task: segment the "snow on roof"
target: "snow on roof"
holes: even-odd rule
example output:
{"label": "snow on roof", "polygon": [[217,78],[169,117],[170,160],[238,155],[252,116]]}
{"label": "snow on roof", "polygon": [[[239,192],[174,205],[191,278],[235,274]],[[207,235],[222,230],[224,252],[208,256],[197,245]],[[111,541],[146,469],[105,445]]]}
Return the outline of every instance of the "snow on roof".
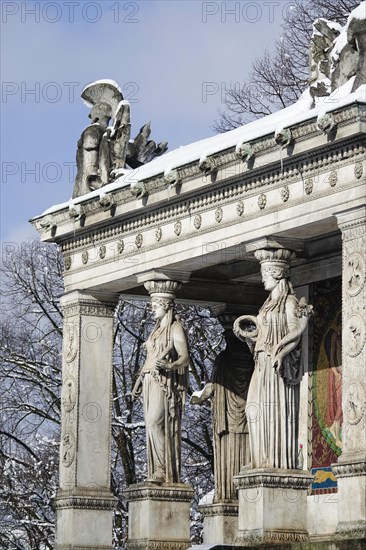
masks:
{"label": "snow on roof", "polygon": [[155,176],[165,174],[174,169],[228,149],[235,147],[240,143],[251,141],[272,133],[278,133],[281,129],[290,127],[316,117],[356,102],[366,103],[366,85],[363,85],[351,94],[354,76],[348,82],[329,96],[317,99],[317,105],[312,108],[313,101],[307,89],[295,104],[257,120],[251,122],[234,130],[182,146],[163,155],[142,166],[132,170],[123,169],[121,175],[115,181],[84,195],[47,209],[40,217],[75,205],[99,196],[106,193],[130,186],[134,187],[137,183]]}

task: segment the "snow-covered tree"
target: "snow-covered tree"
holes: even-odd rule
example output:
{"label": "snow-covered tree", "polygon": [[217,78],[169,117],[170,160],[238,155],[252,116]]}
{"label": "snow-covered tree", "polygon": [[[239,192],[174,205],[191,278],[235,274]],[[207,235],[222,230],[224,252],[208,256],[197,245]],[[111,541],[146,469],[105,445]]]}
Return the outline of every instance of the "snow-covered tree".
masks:
{"label": "snow-covered tree", "polygon": [[291,4],[287,3],[284,12],[281,35],[270,53],[267,49],[262,56],[255,59],[248,74],[244,76],[242,86],[236,86],[226,91],[223,108],[219,113],[213,126],[216,131],[223,132],[233,129],[251,120],[262,117],[287,106],[295,102],[307,86],[309,77],[309,48],[314,19],[321,17],[344,25],[350,12],[360,4],[360,0],[294,0]]}
{"label": "snow-covered tree", "polygon": [[[60,414],[62,323],[62,312],[59,301],[62,292],[62,260],[55,246],[35,242],[22,246],[19,250],[5,251],[1,267],[3,300],[0,327],[0,405],[1,413],[0,436],[0,547],[21,550],[47,550],[53,548],[55,519],[52,500],[56,493],[58,482],[58,452],[60,432]],[[114,541],[116,548],[121,548],[126,540],[127,505],[124,496],[124,489],[130,484],[144,480],[146,476],[146,451],[142,404],[139,400],[132,402],[131,392],[145,355],[143,344],[154,325],[148,303],[120,300],[114,337],[115,341],[113,379],[112,467],[112,490],[120,501],[115,514]],[[209,405],[192,408],[187,402],[183,425],[182,480],[192,483],[196,491],[196,501],[192,511],[192,542],[200,542],[201,522],[196,510],[198,499],[212,488],[213,456],[211,438],[211,418]],[[208,316],[208,312],[199,308],[178,306],[177,311],[188,330],[191,354],[191,391],[196,390],[210,378],[213,361],[223,345],[222,330],[218,322]]]}

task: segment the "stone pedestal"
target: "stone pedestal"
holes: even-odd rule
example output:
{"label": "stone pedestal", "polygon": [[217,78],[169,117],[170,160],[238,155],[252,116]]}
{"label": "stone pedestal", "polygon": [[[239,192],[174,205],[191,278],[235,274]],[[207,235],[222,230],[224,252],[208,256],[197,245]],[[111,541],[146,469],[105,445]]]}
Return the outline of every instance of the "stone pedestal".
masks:
{"label": "stone pedestal", "polygon": [[343,413],[342,436],[342,454],[332,467],[338,481],[338,523],[335,535],[340,538],[357,538],[366,537],[366,368],[366,330],[365,321],[366,299],[366,208],[365,205],[336,213],[337,221],[342,233],[342,407]]}
{"label": "stone pedestal", "polygon": [[61,300],[64,313],[63,342],[63,381],[61,399],[60,485],[55,502],[57,513],[56,538],[56,550],[83,549],[112,550],[112,533],[113,511],[116,500],[110,491],[110,464],[112,389],[113,318],[116,299],[102,300],[83,292],[75,291],[64,295]]}
{"label": "stone pedestal", "polygon": [[307,491],[312,479],[307,472],[299,470],[269,469],[243,470],[235,479],[238,489],[239,505],[238,531],[236,544],[244,546],[256,546],[295,542],[304,542],[308,540],[307,521]]}
{"label": "stone pedestal", "polygon": [[336,537],[341,539],[346,538],[354,539],[359,538],[366,538],[366,458],[347,462],[343,460],[331,466],[337,478],[338,486],[338,514],[339,520],[336,530]]}
{"label": "stone pedestal", "polygon": [[221,503],[203,504],[199,506],[199,510],[204,517],[204,544],[223,544],[227,545],[234,544],[237,536],[238,524],[238,501],[234,501],[230,503]]}
{"label": "stone pedestal", "polygon": [[190,546],[190,507],[194,492],[190,485],[181,483],[177,484],[159,484],[151,482],[147,482],[130,486],[125,492],[129,505],[129,517],[127,550],[142,550],[146,549],[163,550],[184,550]]}

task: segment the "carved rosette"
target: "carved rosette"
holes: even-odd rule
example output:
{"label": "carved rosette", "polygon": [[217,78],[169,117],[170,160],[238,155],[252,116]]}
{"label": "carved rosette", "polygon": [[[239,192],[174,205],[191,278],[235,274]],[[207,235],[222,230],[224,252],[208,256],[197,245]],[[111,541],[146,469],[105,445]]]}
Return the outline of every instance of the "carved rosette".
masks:
{"label": "carved rosette", "polygon": [[117,243],[117,250],[119,254],[122,254],[124,250],[124,242],[121,238]]}
{"label": "carved rosette", "polygon": [[289,186],[284,186],[280,191],[281,198],[283,202],[287,202],[290,196]]}
{"label": "carved rosette", "polygon": [[143,242],[143,238],[142,234],[138,234],[137,236],[136,234],[135,243],[137,248],[140,249],[142,246]]}
{"label": "carved rosette", "polygon": [[99,255],[100,259],[104,259],[106,255],[106,247],[105,245],[101,245],[99,248]]}
{"label": "carved rosette", "polygon": [[308,196],[309,195],[312,193],[313,189],[313,179],[311,178],[309,178],[305,180],[304,185],[305,192]]}
{"label": "carved rosette", "polygon": [[72,260],[71,255],[65,255],[64,258],[64,267],[65,271],[71,270],[70,269],[72,264]]}
{"label": "carved rosette", "polygon": [[182,224],[179,220],[175,222],[174,227],[174,233],[178,236],[180,235],[182,228]]}
{"label": "carved rosette", "polygon": [[363,173],[363,166],[362,162],[358,162],[357,164],[356,162],[354,169],[354,173],[356,178],[359,179],[362,177]]}
{"label": "carved rosette", "polygon": [[343,416],[343,453],[345,457],[354,454],[366,451],[366,373],[365,369],[366,361],[366,329],[365,325],[366,309],[366,279],[365,264],[366,236],[366,209],[363,207],[346,214],[337,216],[339,225],[342,231],[343,249],[342,283],[343,291],[342,350],[343,380],[342,400]]}
{"label": "carved rosette", "polygon": [[267,201],[266,195],[265,194],[261,194],[258,198],[258,204],[260,209],[263,210],[265,208]]}
{"label": "carved rosette", "polygon": [[88,262],[89,256],[88,250],[84,249],[82,252],[82,262],[85,266]]}
{"label": "carved rosette", "polygon": [[240,217],[244,214],[244,203],[243,201],[239,201],[236,206],[237,215]]}
{"label": "carved rosette", "polygon": [[155,238],[158,243],[161,240],[162,236],[162,229],[163,228],[160,227],[156,228],[155,233]]}
{"label": "carved rosette", "polygon": [[221,222],[223,218],[223,211],[221,207],[219,207],[215,212],[215,219],[217,223],[221,223]]}
{"label": "carved rosette", "polygon": [[338,175],[336,171],[332,171],[329,175],[329,179],[328,179],[330,187],[335,187],[338,182]]}
{"label": "carved rosette", "polygon": [[194,226],[198,231],[201,227],[202,223],[202,218],[200,214],[196,214],[194,218]]}

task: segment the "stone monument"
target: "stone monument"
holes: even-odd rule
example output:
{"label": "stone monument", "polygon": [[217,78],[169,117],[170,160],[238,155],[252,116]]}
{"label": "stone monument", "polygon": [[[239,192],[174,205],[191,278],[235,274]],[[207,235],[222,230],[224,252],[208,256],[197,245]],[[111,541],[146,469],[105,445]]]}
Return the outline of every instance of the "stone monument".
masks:
{"label": "stone monument", "polygon": [[[239,505],[237,545],[265,545],[304,541],[328,541],[326,548],[344,548],[338,539],[347,539],[354,549],[363,548],[366,535],[366,330],[365,326],[366,282],[365,123],[366,119],[365,52],[366,2],[362,2],[350,15],[346,25],[317,20],[312,45],[312,72],[310,86],[295,104],[235,130],[184,146],[156,160],[167,146],[150,141],[150,125],[143,126],[135,140],[130,140],[129,109],[116,83],[102,80],[88,86],[83,94],[92,109],[91,122],[79,139],[77,159],[78,168],[73,198],[53,207],[31,220],[45,242],[58,243],[64,258],[64,283],[63,386],[61,398],[60,478],[55,504],[57,515],[56,549],[111,549],[114,499],[110,485],[113,330],[113,312],[121,294],[140,298],[146,294],[142,283],[162,294],[154,305],[157,323],[147,345],[149,355],[136,390],[143,393],[149,450],[148,481],[127,490],[130,507],[129,548],[184,548],[189,545],[189,504],[193,489],[180,481],[180,418],[185,390],[186,347],[182,329],[171,308],[178,285],[189,275],[179,294],[185,302],[219,306],[223,304],[240,305],[240,311],[260,312],[237,320],[234,331],[253,349],[255,367],[245,404],[251,453],[236,478]],[[306,421],[313,414],[312,372],[305,372],[306,386],[302,381],[301,355],[305,350],[300,339],[309,338],[309,368],[313,335],[305,330],[311,310],[306,302],[296,298],[289,280],[290,260],[292,284],[310,297],[315,285],[334,279],[342,280],[342,377],[333,395],[342,397],[342,409],[334,410],[333,434],[341,442],[340,454],[324,465],[335,486],[333,505],[324,504],[331,494],[306,494],[312,465],[313,435]],[[261,265],[263,281],[270,294],[265,303],[253,250]],[[304,469],[300,470],[298,430],[306,447]],[[216,474],[216,495],[220,495],[220,476],[230,473],[219,468]],[[150,391],[158,397],[158,406],[149,407]],[[299,394],[305,418],[299,418]],[[216,433],[217,450],[225,442]]]}
{"label": "stone monument", "polygon": [[[77,153],[76,158],[77,172],[74,186],[73,199],[101,187],[114,180],[124,168],[135,168],[149,161],[165,152],[167,148],[166,141],[157,145],[154,141],[148,139],[151,132],[150,123],[143,126],[134,140],[130,140],[130,106],[128,101],[124,100],[118,84],[110,80],[102,80],[91,83],[84,88],[81,96],[84,101],[91,109],[89,116],[91,123],[82,133],[77,145]],[[113,126],[107,126],[112,118]]]}

